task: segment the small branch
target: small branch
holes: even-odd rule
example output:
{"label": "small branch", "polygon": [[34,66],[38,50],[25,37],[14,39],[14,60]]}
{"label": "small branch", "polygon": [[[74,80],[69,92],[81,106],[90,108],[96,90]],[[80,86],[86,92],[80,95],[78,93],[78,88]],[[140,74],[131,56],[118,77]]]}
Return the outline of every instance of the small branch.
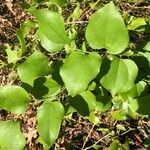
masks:
{"label": "small branch", "polygon": [[137,129],[133,128],[135,129],[130,129],[126,131],[119,135],[121,135],[121,136],[126,134],[132,131],[135,131]]}
{"label": "small branch", "polygon": [[89,9],[89,10],[82,14],[79,20],[83,20],[81,19],[92,10],[101,0],[96,0],[98,1],[94,3],[96,4],[92,5],[94,6]]}
{"label": "small branch", "polygon": [[[109,132],[108,134],[99,139],[98,141],[93,144],[96,145],[97,144],[105,138],[109,136],[110,134]],[[93,145],[90,146],[84,149],[85,150],[89,150],[89,149],[93,148]]]}
{"label": "small branch", "polygon": [[85,140],[81,149],[82,150],[84,150],[84,148],[88,140],[88,139],[90,136],[94,128],[95,124],[94,124],[91,129]]}

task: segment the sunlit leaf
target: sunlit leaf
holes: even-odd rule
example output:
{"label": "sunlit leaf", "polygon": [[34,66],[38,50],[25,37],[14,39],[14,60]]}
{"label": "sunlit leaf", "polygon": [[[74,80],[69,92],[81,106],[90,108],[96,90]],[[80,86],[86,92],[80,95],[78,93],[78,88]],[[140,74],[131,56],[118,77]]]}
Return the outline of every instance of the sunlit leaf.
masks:
{"label": "sunlit leaf", "polygon": [[28,107],[30,99],[30,98],[27,92],[22,88],[18,86],[14,85],[8,85],[4,86],[0,86],[0,108],[7,109],[5,110],[13,112],[19,114],[20,114],[26,111]]}
{"label": "sunlit leaf", "polygon": [[101,83],[108,91],[109,89],[113,96],[114,95],[120,93],[126,92],[131,89],[134,85],[135,80],[137,76],[138,70],[138,69],[136,65],[132,60],[126,59],[121,59],[117,58],[112,61],[110,68],[107,74],[103,76],[101,80]]}
{"label": "sunlit leaf", "polygon": [[140,31],[144,31],[145,29],[146,24],[147,26],[145,19],[143,18],[137,18],[133,19],[133,21],[128,25],[128,29],[131,30]]}
{"label": "sunlit leaf", "polygon": [[40,10],[36,10],[31,12],[36,18],[37,19],[40,31],[44,36],[52,42],[54,43],[61,44],[65,44],[69,43],[70,40],[69,39],[66,34],[65,29],[64,23],[63,19],[61,15],[55,12],[47,10],[48,9],[38,9]]}
{"label": "sunlit leaf", "polygon": [[122,93],[120,94],[124,100],[132,99],[141,95],[142,93],[142,91],[143,93],[147,86],[147,83],[143,81],[141,81],[139,82],[133,86],[133,88],[128,91],[124,93]]}
{"label": "sunlit leaf", "polygon": [[113,111],[115,112],[111,112],[113,113],[111,114],[113,119],[115,119],[119,121],[126,120],[126,118],[127,118],[125,113],[118,111]]}
{"label": "sunlit leaf", "polygon": [[60,74],[63,80],[70,95],[74,96],[80,93],[86,89],[87,88],[90,81],[95,78],[99,71],[101,63],[101,59],[98,54],[94,53],[88,54],[84,54],[80,52],[75,51],[71,53],[64,63],[60,70]]}
{"label": "sunlit leaf", "polygon": [[119,141],[118,140],[114,140],[110,145],[111,146],[107,149],[110,150],[118,150],[119,148]]}
{"label": "sunlit leaf", "polygon": [[49,102],[51,103],[46,102],[42,104],[42,106],[38,109],[37,113],[38,127],[38,131],[41,138],[50,148],[54,143],[58,136],[60,128],[61,123],[64,116],[64,109],[61,103],[56,101],[54,102]]}
{"label": "sunlit leaf", "polygon": [[41,41],[41,43],[42,47],[46,49],[48,52],[53,52],[51,53],[57,52],[61,50],[62,50],[62,49],[64,46],[64,44],[61,44],[53,42],[46,37],[43,33],[43,31],[42,33],[39,29],[38,31],[38,34]]}
{"label": "sunlit leaf", "polygon": [[126,131],[126,128],[123,126],[125,125],[117,124],[117,126],[116,126],[118,130],[125,131]]}
{"label": "sunlit leaf", "polygon": [[22,133],[21,134],[19,122],[5,121],[7,122],[1,122],[0,125],[0,149],[3,150],[23,150],[25,146],[26,143],[25,138]]}
{"label": "sunlit leaf", "polygon": [[125,24],[121,15],[117,9],[111,1],[110,3],[105,5],[104,7],[100,9],[90,17],[89,23],[86,30],[86,37],[87,41],[92,48],[95,49],[99,49],[103,48],[107,49],[109,53],[113,54],[117,54],[123,52],[127,46],[128,44],[129,38],[127,30],[125,26]]}
{"label": "sunlit leaf", "polygon": [[91,112],[89,117],[88,118],[91,123],[95,124],[99,124],[100,122],[99,118],[93,113],[95,112]]}
{"label": "sunlit leaf", "polygon": [[25,62],[19,65],[17,69],[18,71],[19,76],[22,82],[27,83],[32,86],[33,86],[34,80],[39,77],[44,76],[49,74],[51,70],[49,66],[47,65],[49,65],[49,61],[47,57],[41,53],[36,51],[37,52],[35,52],[30,56],[29,56]]}
{"label": "sunlit leaf", "polygon": [[144,47],[143,49],[150,52],[150,41],[148,41]]}
{"label": "sunlit leaf", "polygon": [[7,60],[8,64],[13,63],[15,64],[19,58],[18,53],[16,50],[12,50],[10,46],[9,45],[5,45],[7,46],[6,50],[7,56]]}
{"label": "sunlit leaf", "polygon": [[51,2],[61,5],[65,5],[63,4],[67,3],[67,0],[50,0]]}

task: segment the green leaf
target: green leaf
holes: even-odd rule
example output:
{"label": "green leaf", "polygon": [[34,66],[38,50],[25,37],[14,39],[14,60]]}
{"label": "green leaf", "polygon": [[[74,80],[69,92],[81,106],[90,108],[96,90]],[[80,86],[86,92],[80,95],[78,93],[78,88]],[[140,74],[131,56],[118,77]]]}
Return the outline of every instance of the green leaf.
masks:
{"label": "green leaf", "polygon": [[135,18],[128,26],[128,30],[142,31],[144,31],[147,24],[146,23],[145,19],[143,18]]}
{"label": "green leaf", "polygon": [[129,116],[130,116],[134,119],[136,119],[136,112],[138,108],[138,106],[137,101],[132,99],[133,100],[128,101],[128,112],[127,112]]}
{"label": "green leaf", "polygon": [[71,19],[76,20],[80,19],[80,17],[82,14],[82,9],[80,7],[80,3],[75,4],[77,5],[73,12],[70,16],[69,18],[73,18]]}
{"label": "green leaf", "polygon": [[38,109],[37,113],[38,127],[38,131],[41,138],[50,148],[53,145],[59,134],[59,132],[62,120],[64,116],[64,109],[61,103],[59,102],[53,101],[49,103],[43,103],[41,107]]}
{"label": "green leaf", "polygon": [[133,88],[128,91],[124,93],[122,93],[120,94],[123,99],[125,100],[132,99],[136,97],[139,97],[146,88],[147,87],[147,83],[143,81],[141,81],[139,82],[133,86]]}
{"label": "green leaf", "polygon": [[39,9],[41,10],[36,10],[31,12],[36,18],[38,22],[39,28],[43,35],[48,39],[54,43],[61,44],[68,44],[70,40],[69,39],[66,34],[65,29],[64,23],[63,19],[61,15],[55,12],[44,9]]}
{"label": "green leaf", "polygon": [[144,47],[143,49],[150,52],[150,41],[148,41]]}
{"label": "green leaf", "polygon": [[96,89],[96,84],[97,83],[93,82],[89,85],[88,90],[90,91],[94,91],[95,87]]}
{"label": "green leaf", "polygon": [[118,111],[113,111],[115,112],[111,112],[113,113],[111,114],[113,119],[115,119],[119,121],[126,120],[126,114],[122,112]]}
{"label": "green leaf", "polygon": [[22,133],[21,134],[19,122],[5,121],[7,122],[1,122],[0,125],[0,149],[3,150],[23,150],[25,146],[26,143],[25,138]]}
{"label": "green leaf", "polygon": [[15,64],[19,58],[18,53],[16,50],[11,50],[11,47],[9,45],[5,45],[7,46],[6,50],[7,56],[7,60],[8,64],[13,63]]}
{"label": "green leaf", "polygon": [[31,0],[35,3],[40,3],[46,1],[44,0]]}
{"label": "green leaf", "polygon": [[32,94],[33,94],[35,98],[40,99],[45,99],[50,98],[56,95],[60,92],[60,86],[57,82],[50,78],[43,77],[39,77],[41,78],[37,78],[34,82],[34,85],[32,90]]}
{"label": "green leaf", "polygon": [[61,5],[65,5],[63,4],[67,3],[67,0],[51,0],[51,2]]}
{"label": "green leaf", "polygon": [[89,23],[86,30],[86,37],[87,41],[92,48],[94,49],[98,49],[105,48],[107,49],[109,53],[113,54],[117,54],[122,52],[123,51],[124,51],[128,44],[129,38],[127,30],[124,23],[123,19],[121,15],[117,9],[111,1],[110,3],[106,5],[102,8],[100,9],[90,17]]}
{"label": "green leaf", "polygon": [[138,75],[139,79],[137,80],[141,80],[141,78],[144,79],[149,80],[150,71],[149,67],[150,69],[150,53],[148,52],[138,52],[137,54],[136,52],[132,58],[139,68],[139,77]]}
{"label": "green leaf", "polygon": [[25,39],[25,37],[31,29],[36,27],[36,23],[30,20],[29,20],[25,22],[24,22],[19,29],[16,34],[18,39],[19,39],[19,40],[21,47],[21,52],[22,54],[26,52],[26,43],[24,37]]}
{"label": "green leaf", "polygon": [[118,150],[120,146],[119,147],[119,142],[120,141],[116,140],[111,143],[109,148],[107,149],[110,150]]}
{"label": "green leaf", "polygon": [[[74,97],[71,97],[70,95],[69,100],[69,107],[73,107],[75,111],[77,111],[80,115],[85,116],[89,116],[91,111],[93,111],[95,109],[96,105],[96,99],[95,95],[94,95],[89,91],[85,91],[81,93],[81,94]],[[73,108],[68,108],[71,109]]]}
{"label": "green leaf", "polygon": [[30,98],[27,92],[22,88],[18,86],[12,85],[8,85],[4,86],[0,86],[0,107],[7,110],[8,111],[14,112],[15,113],[20,114],[26,111],[28,107],[30,99]]}
{"label": "green leaf", "polygon": [[95,107],[96,111],[103,112],[104,112],[111,109],[112,105],[112,104],[109,97],[105,96],[100,96],[98,93],[96,96],[97,101],[96,102],[96,109]]}
{"label": "green leaf", "polygon": [[49,65],[49,61],[47,57],[41,53],[36,51],[32,55],[28,57],[26,61],[18,66],[17,70],[20,78],[22,82],[27,83],[32,86],[33,86],[34,80],[39,77],[48,75],[49,74],[51,70],[49,66],[47,65]]}
{"label": "green leaf", "polygon": [[120,93],[126,92],[131,89],[134,85],[134,82],[138,73],[138,69],[136,65],[132,60],[128,59],[121,59],[117,58],[112,61],[110,68],[107,74],[102,77],[101,82],[101,83],[106,89],[111,91],[112,95],[114,95]]}
{"label": "green leaf", "polygon": [[1,59],[0,62],[0,69],[4,67],[4,63]]}
{"label": "green leaf", "polygon": [[91,123],[95,124],[95,125],[100,123],[100,121],[98,117],[96,116],[94,112],[91,112],[88,118]]}
{"label": "green leaf", "polygon": [[65,84],[68,91],[71,96],[74,96],[84,91],[88,86],[89,82],[95,78],[99,71],[101,63],[101,60],[99,55],[95,53],[88,54],[84,54],[80,52],[75,51],[73,52],[72,52],[66,60],[63,65],[60,69],[60,74]]}
{"label": "green leaf", "polygon": [[42,144],[44,150],[49,150],[49,146],[43,141],[41,137],[38,137],[37,142],[40,142],[38,143]]}
{"label": "green leaf", "polygon": [[150,115],[150,108],[149,110],[150,106],[150,96],[146,96],[144,97],[138,98],[132,101],[134,102],[130,103],[130,107],[133,108],[134,106],[134,110],[141,114],[146,115]]}
{"label": "green leaf", "polygon": [[48,39],[43,33],[43,31],[42,33],[39,29],[38,31],[38,33],[41,43],[42,47],[44,48],[49,52],[54,53],[59,51],[63,49],[62,48],[64,47],[64,44],[55,43]]}
{"label": "green leaf", "polygon": [[117,124],[117,126],[116,126],[118,130],[125,131],[126,131],[126,128],[123,126],[125,125]]}

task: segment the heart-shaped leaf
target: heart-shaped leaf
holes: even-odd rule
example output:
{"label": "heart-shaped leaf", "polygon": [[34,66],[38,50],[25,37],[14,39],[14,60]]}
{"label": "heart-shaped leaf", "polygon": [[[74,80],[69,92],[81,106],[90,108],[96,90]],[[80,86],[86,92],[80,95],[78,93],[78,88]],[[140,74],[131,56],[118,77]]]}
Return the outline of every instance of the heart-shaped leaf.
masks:
{"label": "heart-shaped leaf", "polygon": [[74,96],[76,97],[71,97],[70,95],[69,100],[69,107],[68,114],[71,109],[72,111],[72,108],[80,114],[80,115],[85,116],[89,116],[91,111],[93,111],[95,109],[96,105],[96,99],[95,95],[94,95],[89,91],[85,91],[83,92],[79,95]]}
{"label": "heart-shaped leaf", "polygon": [[3,150],[23,150],[25,146],[26,143],[25,138],[22,133],[21,134],[19,122],[5,121],[7,122],[1,122],[0,125],[0,149]]}
{"label": "heart-shaped leaf", "polygon": [[70,40],[69,39],[66,34],[65,29],[64,23],[63,19],[61,15],[55,12],[47,10],[48,9],[42,9],[38,10],[35,10],[31,12],[36,18],[38,22],[39,28],[42,34],[46,36],[46,38],[53,42],[54,43],[61,44],[65,44],[69,43]]}
{"label": "heart-shaped leaf", "polygon": [[58,136],[62,120],[64,116],[64,109],[61,103],[60,102],[52,101],[51,103],[47,102],[43,103],[41,107],[38,109],[37,113],[38,127],[38,131],[40,136],[45,143],[50,147],[53,145]]}
{"label": "heart-shaped leaf", "polygon": [[50,78],[42,77],[38,78],[34,81],[34,86],[32,90],[32,94],[33,94],[35,98],[40,99],[46,99],[52,97],[56,95],[60,92],[60,86],[57,82]]}
{"label": "heart-shaped leaf", "polygon": [[99,71],[101,63],[101,60],[98,54],[94,53],[88,54],[84,54],[81,52],[73,51],[66,60],[62,67],[60,69],[60,74],[65,84],[68,91],[71,96],[74,96],[84,91],[87,87],[90,81],[95,78]]}
{"label": "heart-shaped leaf", "polygon": [[123,51],[124,51],[128,44],[129,38],[127,30],[124,23],[123,19],[121,15],[117,9],[111,1],[110,3],[106,5],[95,13],[90,17],[89,23],[86,30],[86,37],[87,41],[92,48],[97,49],[106,48],[110,54],[117,54],[122,52]]}
{"label": "heart-shaped leaf", "polygon": [[0,89],[0,107],[7,110],[8,111],[14,112],[15,113],[20,114],[26,111],[28,107],[30,99],[30,98],[27,92],[22,88],[18,86],[12,85],[8,85],[6,86],[1,86]]}
{"label": "heart-shaped leaf", "polygon": [[27,83],[32,86],[33,86],[34,80],[39,77],[44,76],[49,74],[51,70],[49,66],[47,65],[49,65],[49,61],[47,57],[41,53],[39,52],[35,52],[30,56],[29,56],[25,62],[19,65],[17,71],[18,69],[18,73],[20,78],[22,82]]}
{"label": "heart-shaped leaf", "polygon": [[126,92],[131,89],[134,85],[134,82],[138,73],[138,69],[136,65],[132,60],[126,59],[122,59],[116,58],[118,59],[114,59],[111,64],[110,69],[107,74],[102,77],[101,82],[101,83],[106,89],[111,91],[112,95],[118,94],[121,93]]}

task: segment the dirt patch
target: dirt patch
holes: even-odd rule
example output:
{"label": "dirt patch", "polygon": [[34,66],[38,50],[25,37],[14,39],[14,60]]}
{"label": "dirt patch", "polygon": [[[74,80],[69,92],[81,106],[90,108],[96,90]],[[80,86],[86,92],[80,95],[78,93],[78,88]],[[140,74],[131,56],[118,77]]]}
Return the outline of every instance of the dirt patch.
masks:
{"label": "dirt patch", "polygon": [[0,43],[3,44],[8,43],[12,43],[13,41],[16,37],[16,32],[20,26],[22,22],[29,19],[30,15],[24,10],[20,8],[16,0],[0,0]]}

